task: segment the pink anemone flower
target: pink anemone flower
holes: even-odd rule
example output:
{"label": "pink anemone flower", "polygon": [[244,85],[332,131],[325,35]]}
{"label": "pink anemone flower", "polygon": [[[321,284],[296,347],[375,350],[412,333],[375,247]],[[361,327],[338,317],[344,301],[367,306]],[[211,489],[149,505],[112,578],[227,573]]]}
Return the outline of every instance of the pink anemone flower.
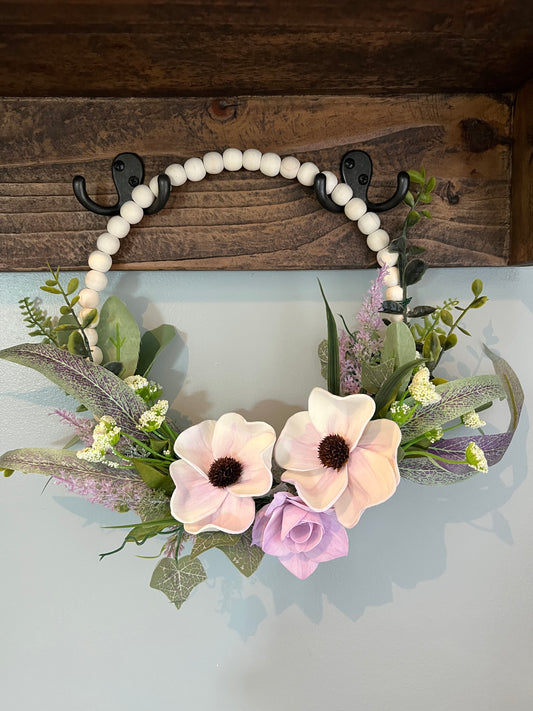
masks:
{"label": "pink anemone flower", "polygon": [[215,530],[231,533],[242,533],[250,527],[255,517],[255,505],[252,497],[264,495],[272,486],[271,462],[275,433],[272,427],[262,422],[248,422],[238,413],[228,413],[218,419],[205,421],[182,432],[175,441],[174,449],[180,459],[170,464],[170,474],[176,487],[172,495],[170,504],[172,516],[183,523],[186,531],[193,534]]}
{"label": "pink anemone flower", "polygon": [[397,462],[397,450],[401,440],[401,432],[397,424],[387,419],[371,420],[375,410],[374,400],[366,394],[356,394],[343,397],[333,395],[321,388],[314,388],[309,397],[308,411],[297,413],[289,418],[279,437],[275,450],[275,457],[279,465],[286,470],[282,476],[282,480],[293,484],[302,500],[314,511],[324,511],[333,506],[340,523],[347,528],[355,526],[366,508],[382,503],[394,493],[400,480]]}

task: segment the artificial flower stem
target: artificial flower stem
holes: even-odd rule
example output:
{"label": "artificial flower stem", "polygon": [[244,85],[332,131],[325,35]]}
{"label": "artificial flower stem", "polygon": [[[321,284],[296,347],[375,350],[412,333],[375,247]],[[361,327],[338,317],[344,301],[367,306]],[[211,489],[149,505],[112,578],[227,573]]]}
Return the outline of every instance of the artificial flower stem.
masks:
{"label": "artificial flower stem", "polygon": [[[426,433],[418,436],[412,440],[402,445],[402,449],[405,451],[418,442],[426,438]],[[462,423],[458,423],[450,427],[442,430],[443,435],[446,432],[453,430],[461,426]]]}
{"label": "artificial flower stem", "polygon": [[144,443],[132,436],[124,432],[121,433],[121,434],[131,440],[135,444],[140,447],[157,457],[164,460],[173,461],[173,457],[163,455],[157,452]]}

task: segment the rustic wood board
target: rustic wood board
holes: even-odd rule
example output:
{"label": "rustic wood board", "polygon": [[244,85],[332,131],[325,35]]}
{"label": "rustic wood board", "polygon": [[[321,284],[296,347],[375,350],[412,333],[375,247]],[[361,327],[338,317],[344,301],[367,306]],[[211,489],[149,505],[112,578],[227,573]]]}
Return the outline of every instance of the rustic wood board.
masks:
{"label": "rustic wood board", "polygon": [[510,258],[513,263],[533,263],[533,80],[518,92],[515,106],[513,132],[512,195],[512,235]]}
{"label": "rustic wood board", "polygon": [[0,11],[0,95],[35,96],[221,96],[235,94],[387,94],[405,92],[514,91],[530,76],[533,64],[533,4],[528,0],[465,0],[447,3],[440,0],[381,0],[377,3],[349,0],[267,0],[259,2],[252,0],[65,0],[2,0]]}
{"label": "rustic wood board", "polygon": [[[355,147],[369,151],[374,161],[374,178],[368,195],[377,202],[393,194],[397,171],[424,166],[437,179],[436,198],[431,208],[434,219],[417,226],[415,242],[427,248],[427,261],[434,266],[507,265],[510,239],[511,95],[411,95],[399,97],[230,97],[224,100],[197,98],[167,99],[4,99],[0,105],[0,270],[37,270],[48,261],[68,269],[83,268],[107,219],[86,212],[72,195],[71,178],[78,173],[86,176],[89,195],[99,203],[114,203],[110,166],[114,155],[129,150],[144,157],[148,179],[171,163],[231,146],[252,147],[313,161],[322,169],[337,171],[342,154]],[[243,171],[215,176],[173,190],[167,207],[132,230],[114,260],[116,269],[297,269],[370,267],[376,261],[356,227],[343,216],[327,212],[319,205],[311,190],[291,181]],[[394,234],[406,212],[401,206],[383,216],[383,226]]]}

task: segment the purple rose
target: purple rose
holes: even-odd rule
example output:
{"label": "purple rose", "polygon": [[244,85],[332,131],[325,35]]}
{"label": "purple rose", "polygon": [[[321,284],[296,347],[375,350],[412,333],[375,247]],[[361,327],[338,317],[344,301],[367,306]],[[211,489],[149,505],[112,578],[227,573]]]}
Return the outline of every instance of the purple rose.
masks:
{"label": "purple rose", "polygon": [[348,537],[345,529],[338,521],[333,509],[317,512],[310,509],[300,497],[291,495],[285,492],[279,492],[275,494],[272,502],[258,511],[253,528],[252,543],[260,546],[265,553],[278,557],[283,565],[298,578],[305,579],[314,572],[320,562],[325,562],[348,554]]}

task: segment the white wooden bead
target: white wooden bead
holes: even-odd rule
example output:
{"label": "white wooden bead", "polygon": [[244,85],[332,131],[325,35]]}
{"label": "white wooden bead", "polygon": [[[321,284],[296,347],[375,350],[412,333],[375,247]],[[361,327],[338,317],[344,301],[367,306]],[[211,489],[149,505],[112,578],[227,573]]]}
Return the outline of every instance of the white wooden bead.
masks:
{"label": "white wooden bead", "polygon": [[403,321],[403,317],[402,314],[391,314],[387,313],[382,316],[391,322],[399,322]]}
{"label": "white wooden bead", "polygon": [[97,344],[98,340],[98,334],[95,328],[86,328],[83,332],[88,342],[90,347],[94,346]]}
{"label": "white wooden bead", "polygon": [[224,169],[224,164],[222,156],[219,152],[212,151],[205,154],[202,159],[204,164],[205,169],[208,174],[217,174],[221,173]]}
{"label": "white wooden bead", "polygon": [[389,266],[387,274],[383,277],[383,283],[385,287],[391,287],[395,286],[399,284],[399,271],[397,267],[393,266]]}
{"label": "white wooden bead", "polygon": [[377,260],[381,267],[386,264],[390,267],[396,264],[399,256],[397,252],[389,252],[387,247],[377,252]]}
{"label": "white wooden bead", "polygon": [[357,221],[366,213],[367,209],[365,202],[360,198],[353,198],[348,201],[344,207],[346,217],[352,221]]}
{"label": "white wooden bead", "polygon": [[399,285],[388,287],[385,291],[385,300],[399,301],[403,300],[403,288]]}
{"label": "white wooden bead", "polygon": [[128,223],[132,224],[136,224],[140,222],[144,216],[144,212],[142,208],[132,200],[130,200],[123,204],[120,209],[120,214]]}
{"label": "white wooden bead", "polygon": [[297,174],[297,179],[302,185],[307,186],[313,186],[314,182],[315,176],[320,172],[318,167],[314,163],[310,162],[304,162],[300,167]]}
{"label": "white wooden bead", "polygon": [[95,250],[89,255],[88,262],[89,267],[94,270],[102,272],[107,272],[110,268],[112,264],[111,256],[99,250]]}
{"label": "white wooden bead", "polygon": [[107,232],[116,237],[120,239],[124,238],[129,232],[130,228],[130,223],[122,217],[117,214],[109,219],[107,226]]}
{"label": "white wooden bead", "polygon": [[100,365],[102,363],[103,359],[103,353],[101,349],[96,345],[95,345],[90,348],[93,361],[96,365]]}
{"label": "white wooden bead", "polygon": [[205,178],[206,174],[206,170],[203,162],[200,158],[194,157],[187,160],[184,165],[184,169],[187,179],[193,182],[198,182]]}
{"label": "white wooden bead", "polygon": [[87,288],[83,288],[79,293],[79,302],[80,306],[90,309],[97,307],[100,301],[99,293],[93,289]]}
{"label": "white wooden bead", "polygon": [[[78,320],[79,320],[81,324],[93,309],[86,307],[81,309],[78,316]],[[95,318],[88,325],[92,327],[96,327],[99,322],[99,315],[97,312]]]}
{"label": "white wooden bead", "polygon": [[252,171],[256,171],[260,169],[261,160],[262,154],[259,150],[251,148],[244,151],[242,155],[242,167],[247,170]]}
{"label": "white wooden bead", "polygon": [[352,199],[353,195],[353,191],[351,187],[345,183],[339,183],[333,190],[331,194],[331,198],[336,204],[340,206],[344,206]]}
{"label": "white wooden bead", "polygon": [[358,228],[363,234],[368,235],[375,231],[379,229],[380,225],[380,219],[375,213],[371,212],[366,212],[358,221]]}
{"label": "white wooden bead", "polygon": [[260,170],[263,174],[269,177],[274,177],[278,175],[280,171],[281,159],[279,155],[275,153],[269,152],[271,153],[264,153],[261,159]]}
{"label": "white wooden bead", "polygon": [[154,194],[148,185],[141,184],[135,187],[132,192],[132,200],[143,209],[150,207],[154,201],[155,197]]}
{"label": "white wooden bead", "polygon": [[223,156],[224,168],[229,171],[236,171],[240,170],[243,166],[243,153],[239,149],[233,148],[228,148],[223,152]]}
{"label": "white wooden bead", "polygon": [[326,178],[326,183],[325,187],[326,191],[326,194],[330,195],[334,189],[338,184],[338,179],[336,175],[330,171],[322,171],[322,173]]}
{"label": "white wooden bead", "polygon": [[96,291],[101,291],[105,289],[107,285],[108,281],[107,275],[101,271],[91,270],[85,276],[85,286],[92,289]]}
{"label": "white wooden bead", "polygon": [[[186,181],[188,177],[184,168],[185,167],[180,164],[175,163],[170,165],[165,169],[165,173],[169,178],[172,186],[174,187],[183,185]],[[157,175],[150,182],[150,187],[156,196],[158,195]],[[153,184],[152,184],[155,180],[155,191]]]}
{"label": "white wooden bead", "polygon": [[297,177],[298,171],[300,167],[300,161],[296,158],[292,156],[287,156],[282,159],[280,167],[280,173],[284,178],[289,179],[294,179]]}
{"label": "white wooden bead", "polygon": [[[156,175],[150,180],[149,185],[150,190],[151,190],[155,197],[157,197],[159,193],[158,176]],[[171,181],[171,186],[172,184],[172,179]]]}
{"label": "white wooden bead", "polygon": [[390,241],[388,233],[383,229],[379,229],[367,235],[367,246],[373,251],[377,252],[384,248],[388,245]]}
{"label": "white wooden bead", "polygon": [[112,255],[118,251],[120,247],[120,241],[117,236],[112,235],[107,232],[105,232],[98,236],[96,246],[98,250],[107,254]]}

